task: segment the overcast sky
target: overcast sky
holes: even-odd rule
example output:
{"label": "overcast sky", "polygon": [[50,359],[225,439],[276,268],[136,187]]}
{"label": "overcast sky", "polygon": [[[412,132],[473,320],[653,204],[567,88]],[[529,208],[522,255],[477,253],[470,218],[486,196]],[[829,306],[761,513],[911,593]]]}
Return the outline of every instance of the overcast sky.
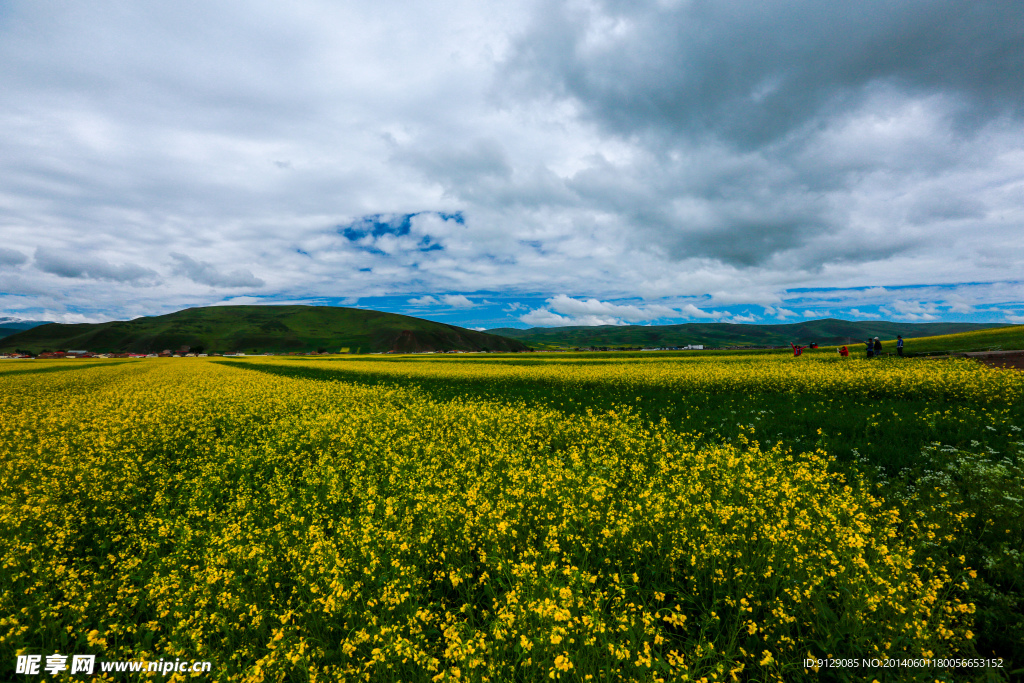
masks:
{"label": "overcast sky", "polygon": [[1024,3],[1019,0],[777,1],[685,0],[366,2],[68,2],[0,1],[0,317],[82,322],[162,314],[190,306],[230,303],[305,303],[366,306],[476,327],[684,322],[698,320],[776,322],[818,317],[1024,322]]}

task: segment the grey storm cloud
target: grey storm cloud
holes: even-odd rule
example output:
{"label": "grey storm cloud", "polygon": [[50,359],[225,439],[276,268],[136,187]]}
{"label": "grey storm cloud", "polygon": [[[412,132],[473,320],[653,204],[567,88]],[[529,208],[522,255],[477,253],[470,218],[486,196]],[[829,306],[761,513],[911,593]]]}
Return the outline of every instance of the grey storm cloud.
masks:
{"label": "grey storm cloud", "polygon": [[825,116],[859,105],[874,88],[887,86],[916,95],[938,93],[957,99],[961,122],[972,123],[1005,113],[1019,117],[1024,108],[1024,6],[1016,0],[983,0],[967,3],[951,0],[873,1],[852,3],[830,0],[769,0],[755,4],[737,0],[698,0],[673,2],[599,0],[588,4],[546,2],[531,29],[519,42],[509,67],[534,79],[541,86],[575,98],[591,116],[615,130],[631,133],[648,130],[693,136],[714,135],[742,148],[755,148]]}
{"label": "grey storm cloud", "polygon": [[522,97],[571,102],[580,115],[630,150],[607,159],[602,153],[565,181],[584,205],[617,216],[631,233],[633,249],[657,252],[672,260],[711,259],[734,268],[777,267],[816,273],[826,264],[850,265],[915,254],[940,235],[949,240],[960,228],[935,230],[935,225],[954,220],[999,242],[1009,234],[1008,226],[983,223],[987,215],[1010,210],[1009,194],[992,189],[1010,182],[1013,173],[999,161],[1006,149],[1020,149],[1024,86],[1024,4],[1002,0],[963,4],[945,0],[852,3],[815,1],[750,3],[733,1],[623,2],[598,0],[590,3],[543,2],[504,65],[504,74]]}
{"label": "grey storm cloud", "polygon": [[158,278],[158,274],[154,271],[136,264],[115,265],[99,258],[68,253],[50,249],[38,248],[35,253],[35,266],[41,271],[64,278],[101,280],[135,284],[150,284]]}
{"label": "grey storm cloud", "polygon": [[28,257],[23,253],[16,250],[5,248],[0,248],[0,266],[15,266],[23,264],[28,261]]}
{"label": "grey storm cloud", "polygon": [[181,275],[199,284],[208,285],[212,287],[239,288],[250,288],[263,287],[266,283],[261,279],[256,277],[248,270],[240,269],[227,272],[222,272],[210,263],[193,259],[183,254],[171,252],[170,256],[176,261],[173,269],[175,274]]}

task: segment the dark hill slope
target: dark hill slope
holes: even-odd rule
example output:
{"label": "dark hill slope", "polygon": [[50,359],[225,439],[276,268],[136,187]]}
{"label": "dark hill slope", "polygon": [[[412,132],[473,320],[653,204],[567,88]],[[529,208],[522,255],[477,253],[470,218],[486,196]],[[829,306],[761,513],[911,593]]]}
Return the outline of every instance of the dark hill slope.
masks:
{"label": "dark hill slope", "polygon": [[51,321],[30,321],[4,317],[0,319],[0,338],[13,335],[25,330],[49,323]]}
{"label": "dark hill slope", "polygon": [[402,352],[462,350],[519,351],[527,349],[520,341],[412,317],[363,309],[319,306],[216,306],[188,309],[167,315],[95,324],[47,324],[0,339],[0,350],[22,349],[37,352],[44,350],[81,349],[97,352],[131,351],[136,352],[157,352],[167,349],[175,350],[183,346],[202,347],[206,352],[305,351],[324,349],[335,352],[345,348],[355,352],[389,351]]}
{"label": "dark hill slope", "polygon": [[869,337],[878,336],[883,339],[894,339],[898,333],[906,338],[951,334],[1005,326],[997,323],[902,323],[883,321],[847,321],[835,319],[822,319],[796,323],[767,325],[726,323],[694,323],[660,326],[613,326],[534,328],[524,330],[508,328],[490,329],[489,333],[517,339],[536,347],[674,347],[692,344],[703,344],[707,346],[781,346],[791,343],[845,344],[860,342]]}

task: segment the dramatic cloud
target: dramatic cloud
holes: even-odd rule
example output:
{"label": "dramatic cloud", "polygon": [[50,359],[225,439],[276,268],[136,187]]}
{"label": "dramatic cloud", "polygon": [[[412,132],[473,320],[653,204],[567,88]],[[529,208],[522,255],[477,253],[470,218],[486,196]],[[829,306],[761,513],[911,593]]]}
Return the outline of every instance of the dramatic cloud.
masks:
{"label": "dramatic cloud", "polygon": [[28,261],[28,257],[20,251],[4,248],[0,248],[0,266],[13,266],[20,265]]}
{"label": "dramatic cloud", "polygon": [[531,30],[519,42],[511,64],[528,74],[541,88],[570,96],[605,126],[628,133],[647,130],[692,138],[711,136],[745,149],[758,149],[839,111],[854,110],[880,88],[892,89],[911,97],[946,96],[959,102],[961,125],[973,125],[1004,114],[1019,115],[1024,111],[1024,55],[1019,48],[1024,32],[1024,12],[1014,0],[984,0],[966,5],[955,0],[905,0],[897,4],[877,0],[856,4],[816,0],[767,0],[752,11],[749,3],[733,0],[713,2],[599,1],[581,3],[543,2]]}
{"label": "dramatic cloud", "polygon": [[264,286],[265,282],[253,275],[250,271],[241,269],[231,271],[226,273],[219,270],[211,263],[195,260],[183,254],[171,252],[170,257],[176,261],[173,269],[174,273],[188,278],[194,282],[214,287],[233,288],[254,288]]}
{"label": "dramatic cloud", "polygon": [[735,0],[554,0],[355,3],[302,0],[294,2],[61,5],[14,0],[5,3],[0,31],[0,276],[1,315],[127,317],[224,302],[226,290],[259,289],[258,303],[299,301],[390,306],[397,311],[488,325],[624,324],[700,320],[750,320],[755,309],[774,320],[852,310],[865,317],[1001,319],[1024,306],[1024,184],[1024,6],[1018,0],[764,1],[756,6]]}
{"label": "dramatic cloud", "polygon": [[157,277],[157,272],[135,264],[114,265],[98,258],[39,248],[35,254],[35,265],[39,270],[64,278],[76,278],[100,280],[135,284],[142,283],[152,283]]}
{"label": "dramatic cloud", "polygon": [[[590,164],[573,175],[569,184],[588,205],[620,216],[648,246],[671,259],[708,258],[741,268],[795,266],[803,271],[844,271],[843,265],[888,261],[900,255],[935,251],[926,240],[962,241],[971,225],[991,239],[1010,241],[1012,226],[991,221],[994,214],[1009,212],[1018,228],[1021,212],[1007,202],[1022,142],[1020,121],[1024,110],[1024,52],[1016,48],[1024,37],[1024,10],[1019,3],[987,0],[967,6],[950,0],[911,0],[903,3],[765,2],[752,12],[748,2],[543,2],[529,31],[519,38],[507,68],[526,96],[563,98],[612,137],[633,141],[625,153]],[[980,191],[988,177],[1004,190]],[[970,248],[983,252],[985,239],[976,239]],[[1017,161],[1010,162],[1007,149],[1016,150]]]}

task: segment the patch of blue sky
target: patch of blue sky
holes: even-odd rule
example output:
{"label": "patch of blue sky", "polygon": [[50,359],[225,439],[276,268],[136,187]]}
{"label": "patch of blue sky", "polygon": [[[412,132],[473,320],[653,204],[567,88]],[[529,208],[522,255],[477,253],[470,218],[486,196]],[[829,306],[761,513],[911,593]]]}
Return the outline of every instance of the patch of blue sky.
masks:
{"label": "patch of blue sky", "polygon": [[404,236],[411,233],[413,218],[422,215],[433,214],[445,221],[452,221],[460,225],[465,225],[465,218],[462,211],[451,213],[425,211],[412,213],[396,214],[373,214],[364,216],[346,225],[340,225],[336,227],[337,231],[350,241],[356,242],[369,237],[377,238],[385,235]]}
{"label": "patch of blue sky", "polygon": [[436,251],[441,251],[445,249],[440,243],[433,241],[431,237],[428,234],[421,239],[417,246],[419,250],[423,252]]}
{"label": "patch of blue sky", "polygon": [[361,240],[369,236],[376,238],[386,234],[401,236],[409,234],[411,227],[411,219],[418,214],[417,213],[392,215],[384,214],[377,214],[365,216],[347,225],[338,225],[338,231],[347,239],[353,242]]}
{"label": "patch of blue sky", "polygon": [[439,217],[446,221],[453,221],[458,224],[463,225],[465,224],[465,219],[464,215],[462,211],[457,211],[452,213],[437,212]]}

